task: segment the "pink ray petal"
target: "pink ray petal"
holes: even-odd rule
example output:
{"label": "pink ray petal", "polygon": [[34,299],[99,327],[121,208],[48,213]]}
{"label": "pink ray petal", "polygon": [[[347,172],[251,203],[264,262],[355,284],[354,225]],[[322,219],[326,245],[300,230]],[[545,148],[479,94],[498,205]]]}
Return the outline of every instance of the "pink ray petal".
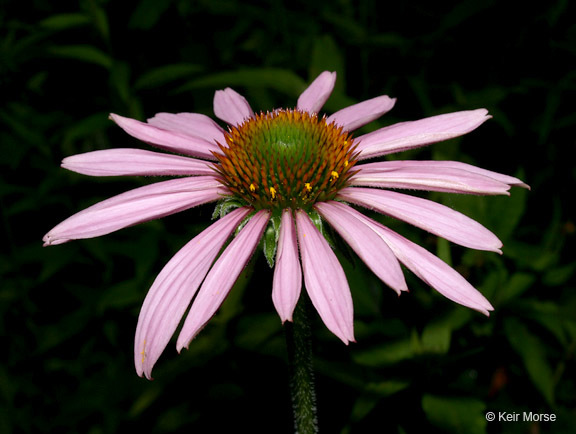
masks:
{"label": "pink ray petal", "polygon": [[490,118],[486,109],[476,109],[478,110],[463,111],[439,115],[418,120],[398,123],[361,136],[356,139],[360,153],[360,159],[371,158],[415,148],[460,136],[473,130]]}
{"label": "pink ray petal", "polygon": [[328,99],[332,92],[336,81],[336,72],[332,72],[324,71],[316,78],[300,96],[297,103],[297,110],[306,111],[312,113],[317,113],[321,109]]}
{"label": "pink ray petal", "polygon": [[253,216],[225,250],[209,272],[190,309],[178,338],[177,345],[178,352],[188,346],[190,342],[205,325],[215,313],[226,297],[252,255],[259,242],[270,216],[268,211],[262,210]]}
{"label": "pink ray petal", "polygon": [[363,173],[370,173],[408,168],[413,169],[425,169],[429,168],[436,169],[455,169],[486,177],[498,182],[512,186],[520,187],[529,189],[530,187],[518,178],[481,168],[476,166],[461,162],[455,161],[429,160],[425,161],[411,160],[397,160],[393,161],[385,161],[373,163],[364,163],[355,167],[362,169]]}
{"label": "pink ray petal", "polygon": [[246,99],[231,88],[227,88],[223,90],[216,91],[214,98],[214,112],[217,117],[231,125],[236,126],[242,124],[247,119],[252,117],[254,113]]}
{"label": "pink ray petal", "polygon": [[376,222],[372,222],[378,227],[376,231],[388,244],[394,253],[402,263],[421,279],[450,300],[488,315],[494,309],[487,299],[456,271],[440,259],[420,246],[410,241],[391,230]]}
{"label": "pink ray petal", "polygon": [[45,246],[60,244],[75,239],[80,239],[96,237],[142,222],[162,217],[191,208],[195,206],[220,199],[222,194],[221,185],[213,176],[200,176],[165,181],[141,187],[118,195],[98,203],[68,218],[55,227],[43,238]]}
{"label": "pink ray petal", "polygon": [[62,167],[78,173],[94,176],[106,176],[139,175],[148,176],[169,175],[173,176],[190,175],[214,175],[214,171],[211,167],[213,163],[188,157],[159,153],[145,150],[116,148],[118,149],[101,150],[75,155],[65,158],[62,162]]}
{"label": "pink ray petal", "polygon": [[328,329],[337,336],[346,344],[354,340],[353,327],[353,305],[350,291],[345,274],[337,258],[324,238],[304,211],[298,210],[296,214],[297,229],[306,289],[313,304]]}
{"label": "pink ray petal", "polygon": [[363,221],[359,212],[344,204],[334,201],[317,203],[315,207],[319,212],[352,248],[369,268],[384,282],[398,293],[408,290],[400,264],[386,242],[374,234],[374,230]]}
{"label": "pink ray petal", "polygon": [[209,117],[205,115],[196,113],[159,113],[147,120],[148,124],[170,131],[178,132],[187,135],[200,138],[210,142],[217,142],[221,144],[225,144],[224,130],[214,121]]}
{"label": "pink ray petal", "polygon": [[347,131],[352,131],[363,126],[376,119],[377,119],[390,110],[391,110],[395,103],[396,99],[393,99],[387,96],[379,96],[347,107],[338,111],[327,118],[328,123],[334,122],[338,125],[343,127]]}
{"label": "pink ray petal", "polygon": [[298,252],[296,233],[293,217],[290,209],[285,209],[282,214],[275,266],[274,271],[272,297],[274,305],[282,321],[292,321],[293,312],[300,296],[302,281],[302,274]]}
{"label": "pink ray petal", "polygon": [[352,187],[346,187],[339,192],[338,197],[346,201],[375,210],[381,213],[400,219],[460,245],[474,249],[495,251],[501,254],[502,243],[493,233],[477,222],[466,216],[443,205],[424,199],[395,192],[368,188]]}
{"label": "pink ray petal", "polygon": [[491,195],[500,194],[509,195],[510,186],[491,177],[458,168],[439,165],[434,161],[416,163],[431,163],[429,164],[411,164],[412,162],[385,161],[381,162],[364,164],[354,167],[359,171],[350,179],[350,185],[389,188],[411,189],[469,194],[482,194]]}
{"label": "pink ray petal", "polygon": [[203,139],[178,132],[165,130],[149,124],[114,114],[110,114],[110,118],[129,134],[138,139],[164,150],[175,152],[211,160],[216,160],[210,151],[218,151],[219,149],[215,143]]}
{"label": "pink ray petal", "polygon": [[210,226],[185,245],[165,266],[155,280],[146,297],[141,309],[135,334],[134,355],[135,365],[138,375],[151,379],[151,371],[170,340],[196,292],[225,242],[251,210],[250,208],[238,208]]}

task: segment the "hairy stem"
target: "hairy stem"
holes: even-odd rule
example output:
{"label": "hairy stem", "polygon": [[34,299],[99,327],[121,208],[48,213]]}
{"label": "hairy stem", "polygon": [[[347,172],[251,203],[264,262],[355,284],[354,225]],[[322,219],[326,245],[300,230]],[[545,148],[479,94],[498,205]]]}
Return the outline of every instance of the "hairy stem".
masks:
{"label": "hairy stem", "polygon": [[317,413],[312,354],[311,331],[309,319],[309,301],[305,293],[303,293],[294,311],[292,323],[286,323],[286,339],[288,352],[290,373],[290,381],[295,429],[296,434],[309,434],[318,433]]}

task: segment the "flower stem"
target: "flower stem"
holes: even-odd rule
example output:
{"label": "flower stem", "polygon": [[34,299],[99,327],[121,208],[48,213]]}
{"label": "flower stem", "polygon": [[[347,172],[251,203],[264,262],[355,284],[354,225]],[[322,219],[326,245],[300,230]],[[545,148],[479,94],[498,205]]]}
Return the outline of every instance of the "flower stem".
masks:
{"label": "flower stem", "polygon": [[316,399],[312,358],[311,329],[309,319],[309,301],[307,295],[303,293],[294,311],[292,323],[286,323],[286,339],[288,352],[290,375],[290,383],[294,418],[295,434],[309,434],[318,433]]}

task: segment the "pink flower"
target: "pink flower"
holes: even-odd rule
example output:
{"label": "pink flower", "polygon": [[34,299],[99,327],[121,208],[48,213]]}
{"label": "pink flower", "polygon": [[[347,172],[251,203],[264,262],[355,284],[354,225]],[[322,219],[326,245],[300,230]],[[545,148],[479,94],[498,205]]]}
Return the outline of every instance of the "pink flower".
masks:
{"label": "pink flower", "polygon": [[[361,213],[358,209],[367,208],[407,222],[453,242],[470,248],[500,252],[501,242],[489,230],[459,212],[425,199],[387,190],[401,188],[471,194],[507,194],[511,186],[528,187],[518,179],[462,163],[449,161],[364,161],[395,152],[412,149],[468,133],[490,118],[485,109],[458,112],[392,125],[355,138],[349,133],[381,116],[393,107],[395,100],[383,95],[348,107],[321,119],[317,114],[333,90],[336,73],[324,72],[300,95],[295,109],[255,114],[244,97],[229,88],[215,93],[214,113],[229,126],[227,131],[205,115],[190,113],[159,113],[145,123],[113,114],[111,118],[130,135],[161,149],[183,156],[136,149],[117,149],[97,151],[64,158],[62,167],[91,176],[131,175],[167,175],[180,177],[137,188],[91,206],[60,223],[44,237],[45,245],[54,245],[73,240],[103,235],[138,223],[218,200],[221,218],[186,244],[164,267],[150,289],[140,312],[135,339],[135,363],[138,374],[148,376],[184,316],[184,322],[177,341],[177,350],[185,349],[218,309],[258,245],[269,224],[276,233],[276,245],[268,255],[275,264],[272,292],[272,301],[282,321],[290,321],[302,288],[302,275],[308,295],[328,329],[346,343],[353,341],[353,303],[344,271],[321,232],[320,217],[334,228],[374,273],[397,293],[407,290],[400,262],[450,300],[487,314],[493,309],[489,302],[458,273],[431,253]],[[223,247],[238,228],[242,228],[222,252]]]}

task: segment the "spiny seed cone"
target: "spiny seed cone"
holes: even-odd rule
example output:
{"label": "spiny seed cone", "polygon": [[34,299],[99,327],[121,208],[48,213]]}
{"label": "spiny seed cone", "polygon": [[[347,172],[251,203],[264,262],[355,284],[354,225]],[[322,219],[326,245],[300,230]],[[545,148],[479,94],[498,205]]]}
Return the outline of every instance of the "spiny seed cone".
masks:
{"label": "spiny seed cone", "polygon": [[258,114],[235,127],[230,127],[226,135],[226,145],[218,144],[221,152],[214,154],[221,165],[215,168],[218,173],[221,181],[235,196],[256,209],[309,209],[314,203],[333,199],[339,190],[346,186],[349,178],[355,172],[351,170],[357,161],[357,155],[352,137],[340,127],[332,123],[328,124],[325,117],[319,119],[317,115],[297,110],[279,110]]}

